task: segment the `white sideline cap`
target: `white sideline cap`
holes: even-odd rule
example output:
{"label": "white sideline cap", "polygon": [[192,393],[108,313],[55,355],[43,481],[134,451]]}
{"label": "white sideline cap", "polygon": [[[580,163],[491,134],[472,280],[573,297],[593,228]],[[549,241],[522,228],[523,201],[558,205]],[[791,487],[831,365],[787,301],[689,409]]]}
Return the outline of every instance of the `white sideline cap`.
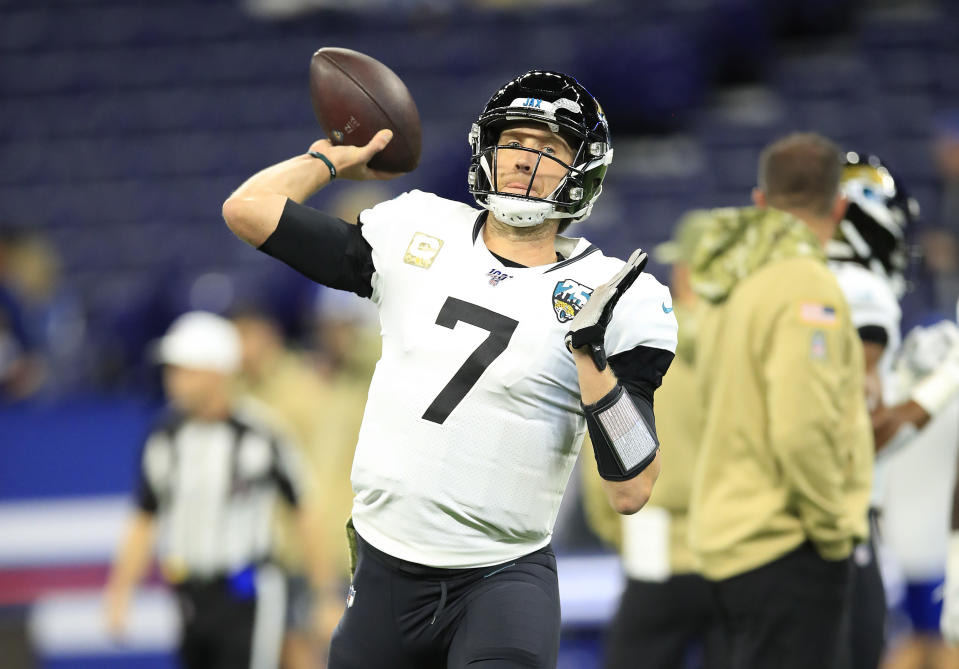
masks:
{"label": "white sideline cap", "polygon": [[179,316],[172,324],[165,335],[159,340],[156,351],[157,362],[188,368],[209,370],[227,373],[232,373],[239,370],[241,358],[241,347],[239,335],[234,325],[228,320],[213,313],[201,311],[192,311]]}

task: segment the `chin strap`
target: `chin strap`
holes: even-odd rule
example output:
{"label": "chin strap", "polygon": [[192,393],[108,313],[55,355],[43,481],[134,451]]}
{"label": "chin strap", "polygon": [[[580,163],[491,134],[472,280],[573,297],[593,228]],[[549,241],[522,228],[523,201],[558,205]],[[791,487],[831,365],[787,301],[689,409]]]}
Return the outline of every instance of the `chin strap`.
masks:
{"label": "chin strap", "polygon": [[519,198],[513,198],[507,195],[492,194],[487,197],[487,209],[499,220],[514,227],[533,227],[542,223],[553,213],[553,207],[549,203],[532,201]]}

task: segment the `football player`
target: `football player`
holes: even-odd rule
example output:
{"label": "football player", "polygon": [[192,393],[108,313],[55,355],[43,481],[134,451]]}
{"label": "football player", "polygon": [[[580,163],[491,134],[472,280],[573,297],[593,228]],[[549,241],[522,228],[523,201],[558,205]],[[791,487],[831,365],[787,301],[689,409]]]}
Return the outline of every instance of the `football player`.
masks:
{"label": "football player", "polygon": [[[850,314],[863,342],[866,368],[866,398],[872,417],[877,452],[869,514],[870,540],[856,547],[854,555],[853,597],[850,611],[849,666],[876,668],[883,651],[886,602],[876,549],[879,517],[888,480],[891,455],[910,441],[948,402],[959,389],[959,384],[943,387],[942,373],[932,374],[935,364],[916,374],[920,347],[926,357],[934,352],[929,339],[945,327],[956,328],[947,323],[932,329],[919,327],[910,334],[911,345],[900,351],[900,301],[908,288],[905,275],[910,260],[905,237],[909,228],[917,224],[919,206],[878,156],[846,152],[840,185],[849,205],[835,235],[826,248],[831,267],[850,306]],[[922,347],[913,345],[921,339],[926,342]]]}
{"label": "football player", "polygon": [[642,271],[646,255],[637,250],[626,263],[605,255],[586,240],[559,235],[568,225],[586,218],[599,195],[613,154],[607,123],[598,102],[572,76],[532,70],[508,82],[493,95],[470,131],[469,189],[480,209],[415,190],[366,210],[354,226],[301,204],[335,178],[367,179],[391,176],[368,169],[367,162],[390,141],[390,131],[381,131],[365,147],[335,146],[325,139],[315,142],[308,153],[267,168],[250,178],[223,204],[226,223],[242,239],[325,285],[369,297],[379,308],[384,350],[373,377],[351,477],[355,494],[350,532],[358,558],[346,610],[331,644],[330,667],[553,667],[557,661],[560,619],[556,570],[549,540],[560,502],[587,427],[611,505],[621,513],[634,513],[646,502],[660,467],[652,397],[674,355],[677,327],[667,289]]}
{"label": "football player", "polygon": [[[878,158],[849,152],[845,155],[840,188],[849,205],[834,238],[825,245],[830,265],[849,304],[852,321],[862,339],[866,368],[866,401],[875,421],[884,409],[882,379],[889,377],[892,359],[900,344],[900,299],[905,290],[904,272],[908,261],[905,244],[904,230],[912,218],[912,200],[906,197]],[[884,591],[876,553],[877,523],[886,459],[877,454],[869,513],[870,539],[857,547],[854,553],[853,595],[850,610],[849,634],[844,650],[849,667],[877,667],[882,653],[886,605]],[[889,436],[883,430],[883,441],[876,440],[877,452],[888,451]]]}

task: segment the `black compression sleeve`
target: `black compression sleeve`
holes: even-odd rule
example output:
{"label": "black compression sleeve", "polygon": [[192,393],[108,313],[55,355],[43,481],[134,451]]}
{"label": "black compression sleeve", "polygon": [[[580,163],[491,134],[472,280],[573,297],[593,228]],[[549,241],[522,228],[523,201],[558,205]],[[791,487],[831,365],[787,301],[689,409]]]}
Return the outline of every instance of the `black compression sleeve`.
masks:
{"label": "black compression sleeve", "polygon": [[359,226],[350,224],[338,218],[287,199],[278,227],[258,249],[282,261],[314,281],[332,288],[351,291],[363,297],[372,295],[372,277],[374,270],[371,247],[363,237]]}
{"label": "black compression sleeve", "polygon": [[[627,393],[624,400],[624,388],[619,383],[605,396],[593,405],[583,406],[599,475],[606,480],[621,481],[632,479],[643,471],[653,460],[659,447],[652,402],[637,394]],[[618,434],[609,434],[598,415],[610,410],[619,415],[612,420],[619,430]],[[628,410],[614,408],[617,402],[632,402],[636,412],[631,416]],[[638,431],[634,432],[625,421],[636,420]],[[624,428],[633,433],[633,438],[622,439]],[[617,443],[615,439],[621,439],[627,444]],[[645,436],[640,438],[640,432],[644,432]]]}
{"label": "black compression sleeve", "polygon": [[659,388],[675,354],[666,350],[653,347],[641,346],[608,357],[610,366],[620,383],[637,400],[641,397],[652,407],[654,391]]}
{"label": "black compression sleeve", "polygon": [[643,423],[648,437],[658,446],[653,408],[653,397],[672,361],[674,356],[671,352],[653,347],[639,346],[609,357],[609,364],[620,385],[594,405],[584,408],[599,473],[605,480],[620,481],[631,479],[643,471],[655,457],[655,449],[639,462],[625,466],[617,454],[615,446],[597,418],[597,414],[608,408],[619,399],[619,386],[625,389]]}

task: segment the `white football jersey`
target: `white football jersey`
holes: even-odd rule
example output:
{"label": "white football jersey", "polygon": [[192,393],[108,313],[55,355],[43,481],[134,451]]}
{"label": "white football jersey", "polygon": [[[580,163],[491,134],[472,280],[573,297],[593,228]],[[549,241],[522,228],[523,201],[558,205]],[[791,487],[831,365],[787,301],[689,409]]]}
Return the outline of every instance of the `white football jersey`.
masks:
{"label": "white football jersey", "polygon": [[[898,402],[891,371],[894,358],[901,344],[901,310],[897,299],[889,283],[864,267],[851,262],[830,262],[830,266],[849,304],[852,322],[857,329],[865,327],[880,327],[886,332],[887,343],[879,364],[879,373],[883,389],[883,401],[887,404]],[[888,478],[888,459],[881,451],[875,462],[871,506],[878,507],[882,505]]]}
{"label": "white football jersey", "polygon": [[[361,213],[362,234],[371,246],[374,265],[372,298],[379,308],[384,350],[373,377],[352,471],[354,493],[353,522],[360,535],[375,547],[398,558],[434,567],[465,568],[501,563],[539,549],[549,542],[558,508],[586,431],[575,364],[563,343],[570,321],[595,290],[624,264],[606,256],[584,239],[558,238],[557,247],[568,259],[548,265],[526,268],[507,267],[486,249],[476,208],[414,190]],[[607,332],[606,349],[610,356],[641,346],[675,351],[677,328],[668,291],[650,275],[643,273],[619,301]]]}

